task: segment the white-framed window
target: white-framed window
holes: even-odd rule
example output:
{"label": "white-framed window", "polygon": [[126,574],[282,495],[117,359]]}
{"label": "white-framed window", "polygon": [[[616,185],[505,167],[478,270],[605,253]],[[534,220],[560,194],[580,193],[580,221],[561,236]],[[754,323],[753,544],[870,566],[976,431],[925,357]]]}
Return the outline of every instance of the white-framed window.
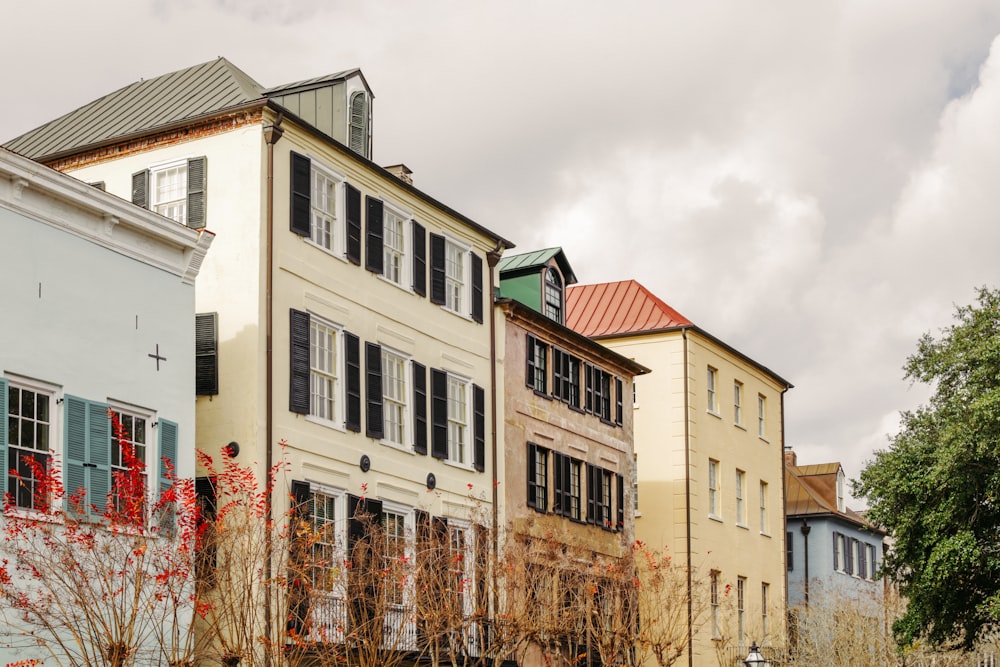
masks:
{"label": "white-framed window", "polygon": [[344,233],[342,221],[344,216],[343,195],[342,197],[344,178],[320,165],[316,160],[311,160],[311,174],[312,186],[310,192],[310,241],[319,246],[336,254],[343,253],[342,240]]}
{"label": "white-framed window", "polygon": [[408,398],[410,394],[408,376],[410,365],[407,358],[382,346],[383,435],[384,440],[400,447],[408,446],[409,412],[409,403]]}
{"label": "white-framed window", "polygon": [[150,182],[149,190],[150,196],[150,209],[164,216],[172,219],[182,224],[186,224],[187,216],[187,194],[188,164],[187,160],[183,160],[150,168],[149,172]]}
{"label": "white-framed window", "polygon": [[759,489],[760,495],[760,530],[762,534],[769,534],[768,517],[768,494],[769,490],[767,482],[761,480]]}
{"label": "white-framed window", "polygon": [[841,512],[846,511],[845,496],[845,491],[846,479],[842,468],[839,468],[836,482],[837,504],[837,510]]}
{"label": "white-framed window", "polygon": [[721,638],[720,615],[719,582],[719,571],[714,570],[710,572],[710,602],[711,622],[712,638]]}
{"label": "white-framed window", "polygon": [[867,566],[866,573],[866,578],[869,580],[874,580],[878,567],[876,560],[876,546],[867,543],[865,546]]}
{"label": "white-framed window", "polygon": [[469,276],[470,269],[468,257],[469,249],[458,244],[450,239],[445,238],[445,308],[465,317],[469,298],[470,281]]}
{"label": "white-framed window", "polygon": [[710,413],[717,414],[718,410],[717,395],[716,393],[718,370],[710,366],[707,369],[706,381],[707,393],[707,409]]}
{"label": "white-framed window", "polygon": [[383,275],[387,280],[402,287],[405,279],[409,274],[407,267],[406,233],[409,216],[386,203],[383,206]]}
{"label": "white-framed window", "polygon": [[474,547],[473,532],[470,524],[464,521],[448,518],[448,527],[450,556],[448,560],[450,573],[452,578],[452,593],[457,607],[463,610],[465,614],[471,614],[473,609],[475,585],[474,574],[474,562],[473,551]]}
{"label": "white-framed window", "polygon": [[[412,509],[383,500],[382,526],[386,541],[386,558],[398,560],[412,559],[412,549],[411,539],[414,534],[414,517]],[[408,592],[407,587],[410,579],[397,576],[392,576],[385,586],[388,604],[397,605],[403,604]]]}
{"label": "white-framed window", "polygon": [[[2,419],[6,420],[7,453],[4,491],[13,499],[13,506],[27,510],[47,511],[49,499],[42,495],[41,479],[37,478],[33,471],[33,465],[42,470],[48,470],[52,464],[52,450],[58,441],[56,411],[57,389],[53,386],[35,382],[8,379],[6,383],[7,409]],[[0,383],[0,390],[5,389]]]}
{"label": "white-framed window", "polygon": [[563,323],[563,287],[561,277],[554,267],[550,267],[545,271],[544,292],[544,314],[550,319],[561,324]]}
{"label": "white-framed window", "polygon": [[111,470],[112,474],[111,485],[116,510],[125,511],[119,489],[122,477],[128,473],[128,464],[124,453],[125,445],[130,445],[134,456],[142,464],[143,470],[142,475],[146,494],[150,494],[149,477],[150,465],[157,460],[151,450],[153,440],[149,431],[156,418],[151,411],[112,402],[111,407],[121,425],[123,437],[120,441],[112,430],[111,447]]}
{"label": "white-framed window", "polygon": [[310,415],[322,420],[339,424],[343,423],[343,407],[338,399],[341,395],[342,359],[342,332],[340,328],[311,314],[310,322]]}
{"label": "white-framed window", "polygon": [[718,460],[709,459],[708,470],[709,481],[708,485],[709,515],[716,518],[721,518],[719,479],[720,468]]}
{"label": "white-framed window", "polygon": [[846,562],[846,551],[845,546],[846,538],[842,533],[833,532],[834,548],[834,570],[840,572],[845,572],[847,567]]}
{"label": "white-framed window", "polygon": [[743,385],[740,381],[734,381],[734,423],[741,426],[742,424]]}
{"label": "white-framed window", "polygon": [[758,436],[761,438],[766,438],[766,397],[759,393],[757,398],[758,412]]}
{"label": "white-framed window", "polygon": [[314,531],[312,574],[312,585],[319,591],[344,594],[344,582],[342,578],[344,572],[346,516],[346,494],[342,491],[323,488],[319,489],[313,488],[310,497],[310,514]]}
{"label": "white-framed window", "polygon": [[736,469],[735,486],[736,512],[736,523],[741,526],[746,526],[747,519],[746,514],[746,501],[745,497],[746,481],[746,475],[745,471]]}
{"label": "white-framed window", "polygon": [[769,617],[770,591],[769,583],[765,582],[762,582],[761,589],[761,620],[762,626],[761,626],[763,638],[766,640],[769,635],[770,630]]}
{"label": "white-framed window", "polygon": [[746,634],[746,590],[747,578],[740,576],[737,580],[737,601],[738,623],[738,642],[742,652],[745,648],[746,644],[745,640]]}
{"label": "white-framed window", "polygon": [[351,93],[350,102],[350,111],[348,127],[348,145],[350,149],[368,158],[368,97],[362,90]]}
{"label": "white-framed window", "polygon": [[470,464],[469,448],[470,432],[471,384],[469,380],[449,374],[447,377],[448,461],[462,465]]}

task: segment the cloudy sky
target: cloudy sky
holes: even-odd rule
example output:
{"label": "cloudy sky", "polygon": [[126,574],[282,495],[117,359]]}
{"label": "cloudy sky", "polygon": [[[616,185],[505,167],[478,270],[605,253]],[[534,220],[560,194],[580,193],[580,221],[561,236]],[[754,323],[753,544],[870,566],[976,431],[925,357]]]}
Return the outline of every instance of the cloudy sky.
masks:
{"label": "cloudy sky", "polygon": [[972,301],[976,285],[998,285],[1000,228],[1000,4],[992,0],[707,1],[703,2],[552,0],[356,2],[321,0],[123,0],[82,2],[4,2],[0,48],[0,143],[139,78],[148,78],[224,56],[267,87],[360,66],[375,92],[374,157],[380,164],[407,163],[418,187],[528,250],[561,245],[582,283],[636,278],[694,322],[794,383],[786,402],[786,439],[805,463],[840,459],[852,478],[897,425],[898,412],[924,402],[928,392],[903,380],[901,367],[919,335],[950,324],[955,305]]}

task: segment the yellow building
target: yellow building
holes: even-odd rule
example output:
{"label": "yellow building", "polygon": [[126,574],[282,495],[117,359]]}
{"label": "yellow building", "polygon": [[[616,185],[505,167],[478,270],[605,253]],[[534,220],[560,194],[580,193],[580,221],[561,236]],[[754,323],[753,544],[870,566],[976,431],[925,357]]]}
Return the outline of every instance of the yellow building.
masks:
{"label": "yellow building", "polygon": [[785,545],[783,515],[783,395],[792,385],[774,373],[691,322],[633,280],[568,288],[568,325],[653,371],[636,380],[633,411],[638,491],[636,539],[667,549],[690,565],[689,635],[692,648],[679,664],[696,665],[732,664],[753,642],[778,649],[783,646],[786,599]]}

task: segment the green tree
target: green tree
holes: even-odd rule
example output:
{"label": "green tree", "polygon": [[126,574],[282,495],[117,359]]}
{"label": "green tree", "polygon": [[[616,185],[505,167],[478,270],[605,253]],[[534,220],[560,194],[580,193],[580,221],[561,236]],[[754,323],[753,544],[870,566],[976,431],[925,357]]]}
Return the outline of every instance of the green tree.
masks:
{"label": "green tree", "polygon": [[855,484],[855,493],[865,496],[870,504],[869,519],[888,528],[893,542],[883,565],[883,572],[897,582],[908,603],[906,611],[892,626],[898,641],[905,646],[924,636],[935,645],[954,640],[969,648],[983,632],[1000,620],[1000,291],[979,287],[976,304],[956,308],[956,323],[944,329],[938,338],[925,334],[903,368],[909,380],[930,385],[933,392],[930,401],[913,412],[902,412],[901,431],[891,439],[888,449],[877,451]]}

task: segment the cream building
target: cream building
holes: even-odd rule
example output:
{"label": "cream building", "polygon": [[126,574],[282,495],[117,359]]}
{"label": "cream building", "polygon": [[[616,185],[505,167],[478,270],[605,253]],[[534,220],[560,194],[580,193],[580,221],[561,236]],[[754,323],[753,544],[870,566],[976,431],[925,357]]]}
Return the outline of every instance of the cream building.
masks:
{"label": "cream building", "polygon": [[[403,539],[414,534],[417,518],[433,516],[447,522],[455,544],[472,549],[472,523],[491,513],[495,497],[495,354],[492,301],[496,260],[511,243],[413,186],[410,171],[400,164],[387,170],[370,161],[372,93],[359,69],[267,89],[223,58],[127,86],[7,143],[7,147],[195,228],[207,226],[217,234],[217,244],[203,266],[197,287],[198,353],[197,444],[210,455],[235,454],[240,463],[255,465],[262,475],[284,455],[289,464],[273,497],[275,512],[283,512],[292,498],[308,502],[316,522],[332,522],[331,549],[343,549],[355,508],[363,506]],[[342,630],[343,591],[322,614],[331,638]]]}
{"label": "cream building", "polygon": [[779,649],[784,645],[786,582],[783,506],[783,395],[792,385],[774,373],[691,322],[633,280],[571,287],[568,294],[568,325],[653,371],[635,381],[634,428],[638,490],[636,537],[655,546],[664,546],[691,565],[689,620],[691,649],[679,664],[697,665],[732,664],[754,642]]}

